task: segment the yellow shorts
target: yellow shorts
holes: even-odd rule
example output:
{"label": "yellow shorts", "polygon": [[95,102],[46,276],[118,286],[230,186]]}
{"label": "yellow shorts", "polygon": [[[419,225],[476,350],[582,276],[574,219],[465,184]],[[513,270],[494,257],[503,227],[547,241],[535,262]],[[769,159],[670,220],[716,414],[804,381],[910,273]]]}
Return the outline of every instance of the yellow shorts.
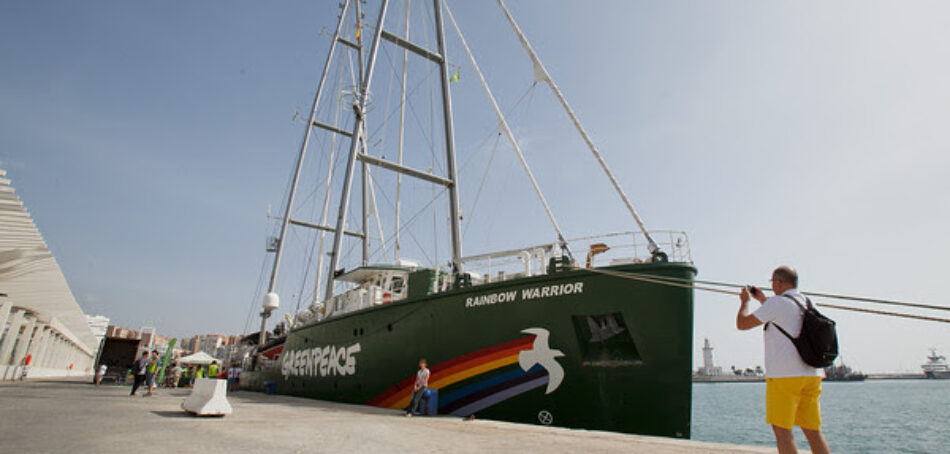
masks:
{"label": "yellow shorts", "polygon": [[820,430],[821,422],[819,398],[821,393],[822,378],[818,376],[803,377],[768,378],[766,393],[766,419],[769,424],[787,429],[791,429],[796,425],[808,430]]}

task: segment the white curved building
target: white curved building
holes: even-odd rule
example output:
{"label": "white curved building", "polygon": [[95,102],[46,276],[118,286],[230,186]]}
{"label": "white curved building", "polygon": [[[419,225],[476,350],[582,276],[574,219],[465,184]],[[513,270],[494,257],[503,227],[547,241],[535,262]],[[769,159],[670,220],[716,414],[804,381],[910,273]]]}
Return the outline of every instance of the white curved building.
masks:
{"label": "white curved building", "polygon": [[18,379],[26,374],[30,377],[86,375],[91,373],[98,346],[97,340],[87,322],[86,316],[77,303],[57,263],[25,207],[11,186],[5,170],[0,170],[0,380]]}

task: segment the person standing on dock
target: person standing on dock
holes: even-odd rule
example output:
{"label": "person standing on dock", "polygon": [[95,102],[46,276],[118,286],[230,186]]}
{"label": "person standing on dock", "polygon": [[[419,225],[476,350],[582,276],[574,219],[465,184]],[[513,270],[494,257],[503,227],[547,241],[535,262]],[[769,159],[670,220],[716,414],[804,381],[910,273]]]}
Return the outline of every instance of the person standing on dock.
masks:
{"label": "person standing on dock", "polygon": [[427,367],[427,361],[423,357],[419,362],[419,367],[413,388],[412,398],[409,406],[406,411],[406,417],[410,417],[419,411],[419,407],[423,397],[428,387],[428,383],[430,375],[430,371]]}
{"label": "person standing on dock", "polygon": [[182,371],[182,380],[179,384],[179,386],[186,387],[191,387],[192,381],[193,368],[185,366]]}
{"label": "person standing on dock", "polygon": [[148,351],[145,351],[139,359],[135,361],[132,368],[132,372],[134,373],[134,380],[131,391],[130,396],[134,396],[139,387],[145,382],[147,366],[148,366]]}
{"label": "person standing on dock", "polygon": [[152,396],[154,388],[156,387],[156,379],[160,363],[159,352],[156,350],[152,350],[152,355],[148,360],[146,371],[146,378],[147,392],[145,397]]}
{"label": "person standing on dock", "polygon": [[106,364],[100,364],[95,375],[95,379],[94,380],[95,386],[100,386],[102,380],[104,376],[107,371],[108,367]]}
{"label": "person standing on dock", "polygon": [[198,378],[199,379],[200,379],[205,377],[205,373],[204,368],[202,365],[196,365],[195,368],[193,376],[192,384],[194,384]]}
{"label": "person standing on dock", "polygon": [[182,375],[182,369],[177,361],[173,363],[171,368],[169,372],[169,386],[167,387],[177,388],[181,379]]}
{"label": "person standing on dock", "polygon": [[241,368],[238,364],[235,364],[227,370],[228,388],[229,391],[236,391],[239,387],[239,383]]}
{"label": "person standing on dock", "polygon": [[[801,426],[813,454],[826,454],[831,451],[820,429],[821,422],[819,398],[821,393],[822,371],[807,364],[802,360],[794,344],[770,324],[778,324],[791,334],[798,337],[803,323],[803,315],[798,303],[804,304],[805,299],[798,291],[798,274],[792,267],[780,266],[772,272],[771,285],[775,296],[767,298],[761,290],[754,286],[744,287],[740,294],[740,306],[735,324],[739,330],[748,330],[766,323],[764,332],[766,378],[766,421],[772,426],[779,454],[798,453],[792,430],[795,425]],[[759,308],[750,313],[749,306],[750,296],[762,303]]]}

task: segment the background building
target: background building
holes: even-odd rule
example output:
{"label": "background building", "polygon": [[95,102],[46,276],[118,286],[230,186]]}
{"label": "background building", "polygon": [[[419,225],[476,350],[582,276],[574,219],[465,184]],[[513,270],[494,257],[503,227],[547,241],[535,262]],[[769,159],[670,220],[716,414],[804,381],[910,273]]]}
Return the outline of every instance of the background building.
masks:
{"label": "background building", "polygon": [[105,338],[109,324],[110,318],[100,315],[86,315],[87,322],[97,341],[97,346],[101,347],[103,339]]}
{"label": "background building", "polygon": [[227,340],[227,336],[220,334],[210,334],[201,336],[198,345],[198,351],[202,351],[214,355],[218,348],[226,345]]}
{"label": "background building", "polygon": [[26,373],[30,376],[62,376],[91,374],[98,343],[85,315],[77,303],[57,263],[24,205],[12,188],[4,170],[0,170],[0,261],[0,380],[19,378]]}
{"label": "background building", "polygon": [[106,336],[112,338],[138,339],[140,336],[138,332],[124,328],[113,325],[109,325],[106,332]]}

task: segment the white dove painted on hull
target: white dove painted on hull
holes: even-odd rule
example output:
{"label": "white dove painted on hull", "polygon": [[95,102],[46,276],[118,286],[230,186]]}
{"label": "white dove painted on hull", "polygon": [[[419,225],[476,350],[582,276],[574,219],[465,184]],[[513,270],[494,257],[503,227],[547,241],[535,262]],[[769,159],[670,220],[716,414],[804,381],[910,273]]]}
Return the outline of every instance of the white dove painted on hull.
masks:
{"label": "white dove painted on hull", "polygon": [[531,348],[533,349],[521,351],[518,358],[520,367],[525,371],[531,369],[535,364],[539,364],[548,372],[549,378],[545,394],[549,394],[558,388],[564,377],[564,369],[554,358],[566,356],[559,350],[551,349],[549,345],[549,331],[542,328],[529,328],[522,331],[522,333],[535,335],[535,339]]}

